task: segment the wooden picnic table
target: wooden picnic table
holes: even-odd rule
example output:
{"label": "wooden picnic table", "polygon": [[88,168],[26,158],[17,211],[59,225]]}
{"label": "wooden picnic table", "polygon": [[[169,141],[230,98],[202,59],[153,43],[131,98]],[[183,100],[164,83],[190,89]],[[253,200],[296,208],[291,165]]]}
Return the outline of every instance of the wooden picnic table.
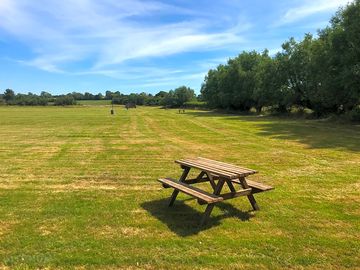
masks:
{"label": "wooden picnic table", "polygon": [[[175,162],[180,165],[183,170],[183,172],[179,180],[177,180],[170,178],[161,178],[157,180],[162,183],[164,188],[173,188],[174,190],[170,198],[169,206],[173,205],[179,192],[182,192],[196,198],[199,204],[207,204],[201,223],[202,226],[210,215],[216,203],[241,196],[247,196],[248,199],[252,206],[253,210],[259,210],[259,207],[255,199],[253,194],[271,190],[273,187],[257,182],[246,179],[247,176],[257,173],[258,171],[222,162],[200,157],[194,158],[176,160]],[[212,188],[213,192],[211,193],[199,188],[192,186],[196,183],[209,182]],[[196,169],[200,171],[199,175],[195,178],[191,179],[186,179],[191,169]],[[222,190],[225,183],[226,183],[230,190],[228,193],[221,193]],[[241,189],[236,190],[235,186],[239,187]]]}

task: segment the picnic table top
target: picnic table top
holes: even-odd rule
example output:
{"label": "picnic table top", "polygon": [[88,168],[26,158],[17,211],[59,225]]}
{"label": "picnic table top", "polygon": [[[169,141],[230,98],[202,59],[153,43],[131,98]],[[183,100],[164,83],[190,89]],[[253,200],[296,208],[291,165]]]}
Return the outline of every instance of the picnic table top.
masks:
{"label": "picnic table top", "polygon": [[235,179],[245,177],[249,175],[257,173],[258,171],[238,166],[235,165],[217,161],[200,157],[196,158],[192,158],[176,160],[175,162],[181,165],[198,169],[212,174],[221,177],[231,179]]}

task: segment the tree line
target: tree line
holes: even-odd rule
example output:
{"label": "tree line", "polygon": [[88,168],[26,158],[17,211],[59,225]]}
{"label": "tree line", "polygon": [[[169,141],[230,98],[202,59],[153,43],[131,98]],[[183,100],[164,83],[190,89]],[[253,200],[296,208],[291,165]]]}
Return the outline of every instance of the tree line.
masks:
{"label": "tree line", "polygon": [[145,93],[139,93],[123,94],[118,91],[106,91],[104,95],[101,93],[95,95],[88,92],[82,93],[74,92],[63,95],[53,95],[44,91],[37,95],[32,93],[24,94],[16,93],[11,89],[6,89],[2,96],[0,93],[0,104],[28,106],[36,106],[57,105],[61,106],[72,105],[76,105],[79,100],[108,100],[115,104],[125,105],[130,103],[138,105],[156,106],[175,107],[182,107],[186,105],[186,103],[193,101],[197,101],[197,98],[193,89],[185,86],[181,86],[173,90],[165,91],[161,91],[154,95]]}
{"label": "tree line", "polygon": [[283,50],[271,58],[267,49],[261,53],[254,51],[240,53],[237,57],[228,60],[227,64],[219,66],[215,69],[209,70],[201,89],[202,96],[211,108],[231,109],[245,111],[255,108],[259,113],[265,106],[275,111],[286,112],[295,106],[299,108],[310,108],[316,115],[321,116],[330,113],[360,113],[360,0],[356,0],[338,11],[332,18],[328,27],[319,31],[316,38],[308,33],[299,43],[292,38],[281,45]]}

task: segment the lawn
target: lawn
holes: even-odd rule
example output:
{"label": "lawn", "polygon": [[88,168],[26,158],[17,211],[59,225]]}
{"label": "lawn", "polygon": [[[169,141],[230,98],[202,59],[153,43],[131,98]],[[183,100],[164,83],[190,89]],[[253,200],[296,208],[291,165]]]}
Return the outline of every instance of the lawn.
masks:
{"label": "lawn", "polygon": [[[183,115],[174,110],[144,107],[128,110],[116,106],[116,115],[110,115],[110,106],[52,107],[0,107],[0,268],[82,268],[168,269],[176,267],[180,269],[339,269],[360,267],[360,127],[328,123],[320,120],[300,120],[253,116],[225,115],[202,111],[188,111]],[[253,213],[247,199],[242,197],[219,204],[214,210],[208,225],[203,228],[197,226],[204,208],[184,194],[172,209],[166,207],[170,189],[162,189],[156,178],[166,176],[179,177],[181,172],[174,159],[202,156],[257,169],[260,173],[248,178],[274,186],[276,190],[256,195],[261,210]]]}
{"label": "lawn", "polygon": [[77,104],[82,105],[94,106],[105,105],[111,105],[111,100],[77,100]]}

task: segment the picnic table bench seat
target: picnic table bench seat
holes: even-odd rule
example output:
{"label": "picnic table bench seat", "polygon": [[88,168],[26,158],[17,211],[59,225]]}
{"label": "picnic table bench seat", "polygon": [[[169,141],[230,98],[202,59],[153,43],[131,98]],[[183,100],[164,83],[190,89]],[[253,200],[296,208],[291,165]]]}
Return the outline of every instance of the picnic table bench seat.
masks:
{"label": "picnic table bench seat", "polygon": [[171,187],[182,192],[194,197],[201,201],[205,202],[208,204],[218,202],[223,200],[223,198],[195,187],[171,178],[161,178],[157,180],[162,183],[166,186]]}
{"label": "picnic table bench seat", "polygon": [[[246,180],[247,183],[249,187],[251,187],[253,191],[252,192],[252,193],[256,193],[268,191],[274,189],[274,187],[270,186],[269,185],[258,182],[251,180]],[[236,179],[234,179],[230,180],[234,183],[236,183],[240,184],[240,180]]]}

